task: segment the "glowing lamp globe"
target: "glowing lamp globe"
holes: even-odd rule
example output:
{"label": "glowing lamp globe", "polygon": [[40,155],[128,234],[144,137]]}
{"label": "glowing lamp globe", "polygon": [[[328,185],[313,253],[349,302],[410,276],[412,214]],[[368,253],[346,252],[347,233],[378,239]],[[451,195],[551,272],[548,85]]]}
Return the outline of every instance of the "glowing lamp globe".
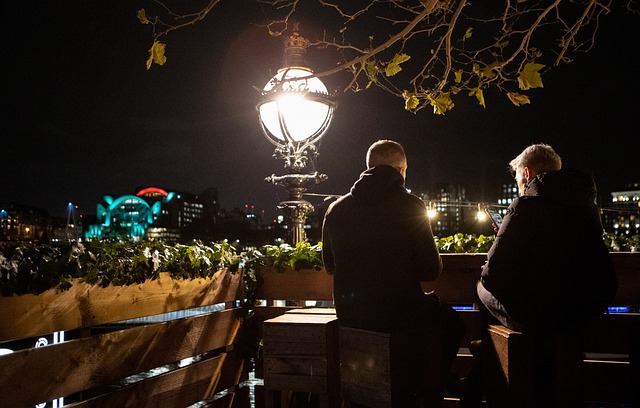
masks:
{"label": "glowing lamp globe", "polygon": [[271,142],[277,146],[301,143],[314,143],[324,135],[332,119],[335,106],[335,101],[329,94],[325,85],[320,79],[313,77],[313,73],[310,69],[299,67],[282,68],[264,87],[258,107],[260,119],[264,133]]}

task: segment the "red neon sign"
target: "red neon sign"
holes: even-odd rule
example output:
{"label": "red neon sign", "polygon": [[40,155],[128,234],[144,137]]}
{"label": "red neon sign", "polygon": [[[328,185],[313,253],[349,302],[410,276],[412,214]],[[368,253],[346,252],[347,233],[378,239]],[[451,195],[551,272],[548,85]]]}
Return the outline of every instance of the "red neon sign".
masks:
{"label": "red neon sign", "polygon": [[154,193],[158,193],[161,195],[166,197],[169,193],[164,190],[159,188],[154,187],[150,187],[139,191],[136,195],[138,197]]}

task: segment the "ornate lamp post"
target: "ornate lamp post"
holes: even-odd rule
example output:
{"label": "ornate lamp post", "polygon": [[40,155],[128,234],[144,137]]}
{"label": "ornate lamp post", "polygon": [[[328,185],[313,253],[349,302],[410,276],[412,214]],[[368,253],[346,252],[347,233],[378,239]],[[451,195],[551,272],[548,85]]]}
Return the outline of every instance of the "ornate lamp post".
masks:
{"label": "ornate lamp post", "polygon": [[284,187],[288,193],[288,199],[277,206],[284,212],[289,230],[287,241],[293,245],[301,241],[307,241],[304,226],[307,215],[314,210],[313,205],[304,199],[303,195],[311,186],[327,179],[327,175],[319,173],[315,170],[315,160],[319,154],[316,145],[325,134],[333,117],[336,106],[336,98],[328,92],[326,87],[319,78],[313,77],[313,71],[307,67],[304,61],[308,40],[300,36],[296,25],[293,34],[286,41],[285,56],[285,65],[264,87],[259,98],[257,108],[262,129],[268,140],[276,146],[274,158],[283,159],[286,173],[282,175],[271,175],[264,181]]}

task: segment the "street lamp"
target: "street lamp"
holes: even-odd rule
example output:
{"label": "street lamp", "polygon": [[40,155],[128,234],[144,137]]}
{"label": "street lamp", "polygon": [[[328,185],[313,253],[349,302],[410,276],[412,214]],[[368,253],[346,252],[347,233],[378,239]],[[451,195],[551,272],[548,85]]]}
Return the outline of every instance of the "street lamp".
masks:
{"label": "street lamp", "polygon": [[304,56],[309,41],[300,35],[296,23],[292,35],[286,39],[285,56],[285,65],[264,87],[259,97],[257,108],[262,129],[268,140],[276,146],[274,157],[284,160],[285,175],[277,175],[273,174],[264,180],[270,183],[283,186],[288,193],[288,199],[277,206],[284,212],[289,229],[288,242],[293,245],[306,239],[304,228],[307,215],[314,210],[314,206],[302,197],[311,186],[327,179],[327,175],[319,173],[315,170],[315,160],[319,154],[316,145],[325,134],[333,117],[337,102],[335,97],[327,91],[326,87],[320,79],[314,76],[313,71],[305,65]]}

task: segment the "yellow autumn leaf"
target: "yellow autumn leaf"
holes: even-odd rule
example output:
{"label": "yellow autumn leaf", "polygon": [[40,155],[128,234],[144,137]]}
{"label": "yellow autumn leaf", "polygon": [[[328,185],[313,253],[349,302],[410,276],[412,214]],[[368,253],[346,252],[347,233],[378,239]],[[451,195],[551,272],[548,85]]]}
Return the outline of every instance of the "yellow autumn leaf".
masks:
{"label": "yellow autumn leaf", "polygon": [[468,27],[463,37],[463,39],[467,39],[471,37],[473,32],[473,28],[472,27]]}
{"label": "yellow autumn leaf", "polygon": [[399,65],[407,61],[411,58],[408,54],[401,53],[403,54],[395,54],[392,60],[388,64],[385,69],[385,75],[388,77],[395,75],[403,69]]}
{"label": "yellow autumn leaf", "polygon": [[146,14],[146,12],[144,8],[138,10],[136,14],[138,19],[139,20],[141,24],[150,24],[150,22],[147,17]]}
{"label": "yellow autumn leaf", "polygon": [[493,71],[494,65],[494,64],[489,65],[482,68],[479,67],[481,66],[477,63],[473,63],[473,72],[482,78],[492,79],[497,74]]}
{"label": "yellow autumn leaf", "polygon": [[480,88],[474,88],[469,92],[469,96],[475,96],[479,103],[483,108],[486,108],[483,94],[483,90]]}
{"label": "yellow autumn leaf", "polygon": [[479,75],[481,76],[479,77],[484,77],[488,79],[490,79],[494,78],[496,74],[493,69],[493,67],[494,66],[490,65],[481,70]]}
{"label": "yellow autumn leaf", "polygon": [[403,91],[403,97],[405,100],[405,109],[411,111],[417,108],[419,104],[419,100],[414,94],[409,92],[409,91],[404,90],[406,91]]}
{"label": "yellow autumn leaf", "polygon": [[517,106],[521,106],[525,104],[530,104],[530,100],[529,100],[528,96],[514,92],[508,92],[507,95],[513,104]]}
{"label": "yellow autumn leaf", "polygon": [[462,76],[463,72],[462,70],[458,70],[454,72],[455,76],[455,83],[460,83],[462,80]]}
{"label": "yellow autumn leaf", "polygon": [[375,61],[366,61],[365,64],[365,71],[370,81],[377,82],[377,76],[379,72],[379,69]]}
{"label": "yellow autumn leaf", "polygon": [[540,69],[544,68],[544,65],[531,62],[526,64],[520,74],[518,78],[519,88],[522,90],[527,90],[533,88],[543,88],[543,85],[540,73],[539,74]]}
{"label": "yellow autumn leaf", "polygon": [[435,99],[432,95],[428,95],[429,103],[433,106],[434,110],[434,114],[443,115],[450,110],[455,106],[448,93],[439,95]]}
{"label": "yellow autumn leaf", "polygon": [[147,69],[148,71],[154,62],[155,63],[162,66],[166,61],[165,51],[166,45],[156,40],[153,44],[149,52],[149,57],[146,63]]}

